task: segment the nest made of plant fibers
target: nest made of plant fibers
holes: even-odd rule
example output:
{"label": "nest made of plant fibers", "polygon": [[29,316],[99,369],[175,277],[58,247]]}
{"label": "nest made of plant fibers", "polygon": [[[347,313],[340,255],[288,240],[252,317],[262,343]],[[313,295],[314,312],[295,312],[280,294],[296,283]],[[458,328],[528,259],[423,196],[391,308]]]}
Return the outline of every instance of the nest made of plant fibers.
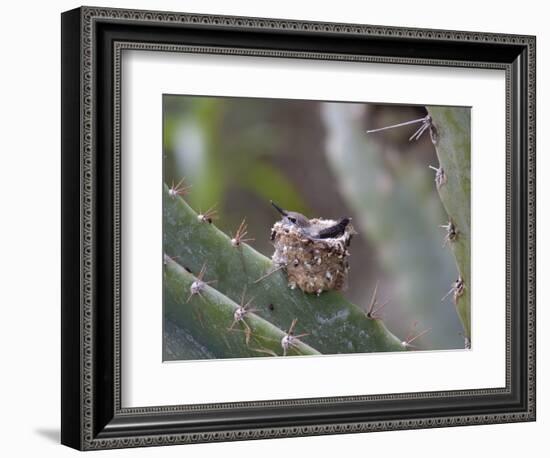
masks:
{"label": "nest made of plant fibers", "polygon": [[[344,233],[340,237],[323,239],[311,238],[301,229],[294,225],[286,223],[282,220],[275,223],[272,229],[272,238],[275,249],[272,259],[275,266],[283,266],[287,274],[289,287],[293,289],[299,287],[303,292],[320,295],[323,291],[344,290],[347,286],[349,267],[347,259],[350,255],[349,249],[352,236],[356,233],[350,223],[346,228]],[[316,231],[336,225],[337,221],[318,218],[309,220]]]}

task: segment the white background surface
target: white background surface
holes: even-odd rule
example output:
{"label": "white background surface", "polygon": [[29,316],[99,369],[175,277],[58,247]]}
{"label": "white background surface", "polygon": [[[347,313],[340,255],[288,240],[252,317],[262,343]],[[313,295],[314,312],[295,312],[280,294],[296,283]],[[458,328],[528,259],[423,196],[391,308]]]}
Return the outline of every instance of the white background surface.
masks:
{"label": "white background surface", "polygon": [[[123,174],[122,229],[123,276],[122,281],[122,406],[127,407],[297,398],[503,387],[505,382],[505,71],[340,62],[327,63],[292,59],[280,59],[131,51],[122,57],[122,162],[125,166]],[[472,351],[409,352],[390,354],[334,355],[327,357],[228,360],[161,363],[162,322],[162,195],[159,184],[162,180],[162,164],[160,150],[162,143],[162,93],[311,99],[472,106],[472,320]],[[203,381],[216,380],[222,374],[225,381],[214,388]],[[292,374],[292,383],[288,383],[288,374]]]}
{"label": "white background surface", "polygon": [[[30,1],[18,5],[13,2],[3,6],[1,36],[2,57],[0,119],[0,207],[2,214],[0,229],[0,344],[2,361],[0,383],[0,417],[2,436],[0,447],[3,456],[69,456],[77,453],[57,444],[59,438],[60,230],[60,160],[59,156],[60,82],[60,11],[80,5],[74,1],[45,2]],[[549,58],[550,34],[542,1],[482,2],[465,0],[445,6],[440,1],[369,3],[344,0],[333,2],[279,0],[270,2],[206,0],[186,1],[120,0],[115,2],[99,1],[95,4],[133,8],[151,8],[181,11],[425,27],[533,34],[538,35],[538,198],[538,276],[540,284],[538,302],[538,387],[549,386],[548,362],[550,342],[548,335],[550,294],[541,287],[550,273],[549,243],[544,237],[549,220],[550,183],[546,176],[550,172],[549,135],[543,128],[550,122],[548,81],[550,77]],[[543,437],[550,427],[550,404],[547,391],[541,388],[538,392],[538,423],[484,426],[248,442],[103,452],[110,456],[174,456],[184,454],[193,457],[246,457],[250,456],[289,457],[316,454],[320,456],[380,454],[398,457],[462,457],[486,451],[495,456],[544,456],[535,449],[548,446]]]}

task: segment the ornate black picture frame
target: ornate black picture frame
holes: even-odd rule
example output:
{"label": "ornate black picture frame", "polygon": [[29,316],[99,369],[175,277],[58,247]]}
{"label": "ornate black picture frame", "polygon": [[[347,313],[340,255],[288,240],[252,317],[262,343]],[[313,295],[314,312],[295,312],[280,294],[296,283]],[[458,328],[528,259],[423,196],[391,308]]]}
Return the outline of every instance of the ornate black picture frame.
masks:
{"label": "ornate black picture frame", "polygon": [[[265,19],[82,7],[62,14],[62,444],[82,450],[405,429],[527,421],[535,419],[535,37],[528,36]],[[252,402],[132,408],[121,407],[120,298],[120,83],[120,57],[123,49],[258,56],[500,69],[506,71],[506,197],[506,387],[490,389]]]}

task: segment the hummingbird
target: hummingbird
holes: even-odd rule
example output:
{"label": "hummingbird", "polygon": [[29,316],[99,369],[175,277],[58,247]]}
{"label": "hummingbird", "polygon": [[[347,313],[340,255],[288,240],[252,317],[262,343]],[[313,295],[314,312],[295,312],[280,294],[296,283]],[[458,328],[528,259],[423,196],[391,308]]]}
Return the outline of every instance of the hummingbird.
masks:
{"label": "hummingbird", "polygon": [[332,226],[319,230],[315,227],[307,217],[300,213],[291,211],[284,210],[272,201],[270,201],[273,207],[283,216],[283,220],[288,224],[292,224],[301,230],[304,234],[313,239],[319,239],[334,238],[342,236],[351,220],[352,219],[347,217],[341,218],[339,222]]}

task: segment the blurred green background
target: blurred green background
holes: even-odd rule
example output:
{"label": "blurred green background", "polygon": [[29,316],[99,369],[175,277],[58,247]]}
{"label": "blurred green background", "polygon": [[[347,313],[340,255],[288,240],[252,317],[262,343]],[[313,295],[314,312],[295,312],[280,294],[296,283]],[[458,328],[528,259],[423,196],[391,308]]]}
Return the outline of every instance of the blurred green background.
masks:
{"label": "blurred green background", "polygon": [[[440,349],[463,348],[462,328],[452,302],[441,300],[457,276],[452,252],[442,247],[445,231],[438,226],[447,222],[429,165],[438,166],[435,150],[427,134],[416,142],[407,141],[418,126],[409,126],[367,135],[366,130],[423,117],[427,113],[423,106],[409,106],[291,100],[163,95],[163,143],[164,181],[169,185],[183,178],[194,187],[186,199],[193,208],[204,211],[216,204],[220,218],[214,222],[225,233],[234,233],[242,219],[246,216],[253,247],[270,258],[273,250],[269,239],[271,226],[279,218],[269,203],[270,198],[286,209],[302,212],[309,217],[338,218],[351,215],[357,233],[351,245],[349,288],[344,293],[348,299],[366,309],[377,280],[379,302],[391,301],[384,309],[384,322],[393,333],[404,340],[414,322],[418,322],[417,330],[432,328],[422,339],[422,349]],[[167,340],[177,339],[178,328],[166,322]]]}

